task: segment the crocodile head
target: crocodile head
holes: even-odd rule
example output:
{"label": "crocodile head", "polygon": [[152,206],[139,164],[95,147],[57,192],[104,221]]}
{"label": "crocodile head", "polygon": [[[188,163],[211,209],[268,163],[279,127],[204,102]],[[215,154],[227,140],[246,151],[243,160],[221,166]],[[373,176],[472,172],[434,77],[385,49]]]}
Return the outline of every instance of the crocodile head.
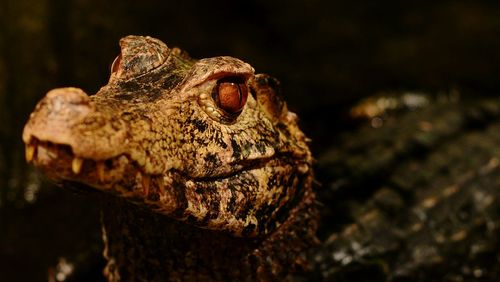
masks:
{"label": "crocodile head", "polygon": [[312,193],[303,184],[312,180],[311,164],[312,160],[307,144],[307,139],[298,127],[296,115],[289,111],[278,93],[278,81],[266,75],[256,74],[250,65],[232,57],[218,57],[194,60],[177,48],[170,49],[162,42],[151,37],[127,36],[120,41],[121,53],[113,63],[109,83],[91,97],[78,88],[61,88],[52,90],[39,102],[24,129],[23,140],[26,145],[26,158],[52,179],[60,182],[79,183],[144,206],[154,212],[207,229],[223,230],[235,236],[252,237],[267,234],[284,223],[286,212],[295,206],[305,193]]}

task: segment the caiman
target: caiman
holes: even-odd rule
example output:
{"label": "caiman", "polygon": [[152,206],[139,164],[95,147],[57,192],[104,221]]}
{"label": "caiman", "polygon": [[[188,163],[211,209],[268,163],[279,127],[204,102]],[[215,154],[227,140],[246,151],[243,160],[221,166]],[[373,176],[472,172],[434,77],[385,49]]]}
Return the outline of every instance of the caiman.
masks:
{"label": "caiman", "polygon": [[339,135],[332,149],[317,158],[317,174],[313,174],[314,160],[309,149],[310,141],[299,128],[297,115],[289,111],[282,97],[278,80],[268,75],[255,73],[251,65],[230,56],[194,60],[179,48],[168,48],[163,42],[150,37],[128,36],[120,40],[121,52],[112,65],[109,83],[91,96],[76,88],[53,89],[38,103],[23,131],[27,160],[64,187],[98,191],[103,210],[102,217],[106,264],[104,274],[109,281],[274,281],[278,280],[357,281],[422,281],[437,280],[460,281],[494,279],[500,270],[497,244],[499,217],[498,195],[500,151],[495,149],[499,136],[500,102],[493,100],[467,104],[420,95],[369,101],[352,110],[353,116],[368,117],[369,123],[362,122],[349,133]]}

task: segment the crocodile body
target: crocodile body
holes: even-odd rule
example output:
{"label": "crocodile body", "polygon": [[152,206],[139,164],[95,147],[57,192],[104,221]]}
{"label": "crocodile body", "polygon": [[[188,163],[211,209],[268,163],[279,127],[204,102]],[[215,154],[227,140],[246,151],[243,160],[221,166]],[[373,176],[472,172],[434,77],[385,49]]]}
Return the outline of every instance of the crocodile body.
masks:
{"label": "crocodile body", "polygon": [[[500,274],[499,240],[500,206],[498,202],[500,179],[500,152],[497,147],[500,142],[500,102],[497,98],[465,102],[458,100],[452,95],[446,99],[421,96],[427,102],[421,108],[409,110],[399,110],[370,116],[368,121],[357,129],[340,136],[337,144],[319,160],[320,166],[318,174],[326,184],[317,197],[325,204],[322,210],[323,219],[320,231],[323,243],[321,248],[311,251],[311,259],[316,262],[317,278],[335,281],[496,281]],[[373,118],[380,122],[381,117],[384,123],[374,126]]]}
{"label": "crocodile body", "polygon": [[[149,37],[128,36],[121,41],[122,52],[113,65],[109,83],[92,97],[77,88],[53,89],[37,106],[25,128],[23,139],[27,146],[27,159],[64,186],[98,190],[103,204],[103,234],[107,264],[105,274],[109,281],[273,280],[364,281],[494,280],[498,273],[500,259],[497,255],[500,213],[498,198],[500,150],[494,149],[500,138],[500,101],[494,99],[470,104],[413,95],[413,101],[426,102],[408,111],[394,106],[389,111],[373,111],[373,105],[385,104],[375,101],[353,109],[353,116],[368,116],[368,121],[338,137],[332,149],[318,157],[316,177],[312,172],[312,159],[307,139],[298,127],[296,116],[288,110],[279,93],[279,83],[268,75],[255,74],[248,64],[230,57],[219,57],[195,61],[178,49],[170,49],[160,41]],[[322,187],[313,186],[314,176],[322,183]]]}

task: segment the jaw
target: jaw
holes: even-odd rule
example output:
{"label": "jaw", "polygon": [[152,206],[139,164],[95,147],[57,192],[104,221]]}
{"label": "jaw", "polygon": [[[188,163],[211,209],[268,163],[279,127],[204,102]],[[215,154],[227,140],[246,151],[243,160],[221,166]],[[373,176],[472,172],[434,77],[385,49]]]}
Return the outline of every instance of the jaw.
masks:
{"label": "jaw", "polygon": [[33,163],[37,167],[43,171],[48,177],[56,181],[68,181],[79,182],[95,188],[98,190],[115,190],[120,191],[122,195],[131,197],[138,196],[148,198],[150,191],[152,180],[159,177],[158,175],[150,175],[142,171],[136,162],[131,159],[128,155],[124,154],[101,160],[96,160],[75,155],[71,146],[44,141],[39,140],[33,136],[26,144],[26,160]]}
{"label": "jaw", "polygon": [[26,145],[26,160],[33,164],[51,179],[58,183],[73,183],[80,189],[91,189],[110,194],[118,198],[146,207],[153,212],[180,219],[178,215],[182,215],[186,208],[186,198],[181,192],[181,187],[174,183],[186,182],[181,174],[173,171],[155,175],[145,173],[143,168],[127,154],[123,154],[104,160],[96,160],[79,157],[74,154],[71,146],[39,140],[32,136]]}
{"label": "jaw", "polygon": [[[148,208],[151,212],[164,215],[202,228],[221,230],[238,237],[255,237],[270,233],[281,224],[275,218],[284,210],[288,210],[297,204],[292,199],[300,199],[303,192],[300,188],[302,184],[294,165],[278,159],[273,159],[234,174],[218,178],[193,178],[174,170],[156,175],[147,174],[136,161],[126,154],[103,160],[85,159],[74,154],[70,146],[41,141],[32,136],[26,146],[26,158],[45,173],[48,177],[56,181],[79,183]],[[273,177],[279,174],[283,177]]]}

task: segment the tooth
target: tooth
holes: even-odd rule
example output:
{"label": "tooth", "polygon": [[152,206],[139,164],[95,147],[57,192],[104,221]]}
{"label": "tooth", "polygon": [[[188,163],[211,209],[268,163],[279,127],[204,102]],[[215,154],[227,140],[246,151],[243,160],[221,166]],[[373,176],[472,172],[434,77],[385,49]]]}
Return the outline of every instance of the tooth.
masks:
{"label": "tooth", "polygon": [[28,163],[32,161],[34,158],[37,146],[34,144],[26,144],[25,149],[25,154],[26,160]]}
{"label": "tooth", "polygon": [[84,159],[77,157],[75,157],[72,162],[72,170],[77,176],[80,172],[84,161]]}
{"label": "tooth", "polygon": [[151,180],[150,176],[144,173],[141,173],[142,184],[143,192],[145,195],[147,197],[149,193],[150,180]]}
{"label": "tooth", "polygon": [[97,161],[96,164],[96,168],[98,177],[101,182],[105,181],[104,180],[105,172],[105,166],[103,161]]}

